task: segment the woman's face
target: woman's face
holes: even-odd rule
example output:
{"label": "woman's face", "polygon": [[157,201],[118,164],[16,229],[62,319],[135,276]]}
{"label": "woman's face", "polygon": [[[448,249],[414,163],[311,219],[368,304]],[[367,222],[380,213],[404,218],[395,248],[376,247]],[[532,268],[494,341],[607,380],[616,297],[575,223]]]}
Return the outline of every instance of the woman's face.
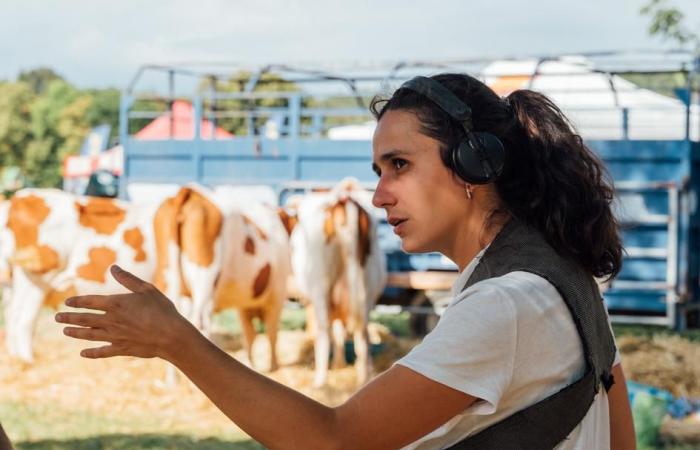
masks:
{"label": "woman's face", "polygon": [[373,167],[380,177],[373,199],[374,206],[385,209],[389,223],[394,227],[394,232],[401,238],[403,250],[410,253],[437,251],[448,255],[453,249],[454,240],[468,212],[464,185],[441,161],[438,141],[421,133],[419,119],[414,113],[400,110],[391,110],[386,112],[378,123],[373,139]]}

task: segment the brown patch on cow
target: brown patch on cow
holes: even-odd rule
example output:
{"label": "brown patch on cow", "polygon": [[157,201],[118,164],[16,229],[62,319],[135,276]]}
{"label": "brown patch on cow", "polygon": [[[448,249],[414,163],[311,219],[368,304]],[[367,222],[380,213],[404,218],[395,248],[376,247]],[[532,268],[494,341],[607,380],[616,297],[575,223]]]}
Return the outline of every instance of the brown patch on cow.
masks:
{"label": "brown patch on cow", "polygon": [[263,294],[267,288],[270,278],[271,271],[271,267],[269,263],[262,268],[256,277],[253,286],[253,297],[256,298]]}
{"label": "brown patch on cow", "polygon": [[71,286],[65,290],[52,290],[45,295],[44,300],[44,305],[50,307],[54,309],[58,309],[64,302],[67,298],[72,297],[77,295],[77,292],[74,286]]}
{"label": "brown patch on cow", "polygon": [[103,283],[106,281],[106,274],[109,267],[116,262],[116,252],[106,247],[97,247],[89,250],[88,254],[89,262],[77,268],[77,275],[83,279]]}
{"label": "brown patch on cow", "polygon": [[16,196],[12,198],[8,214],[8,226],[14,235],[15,243],[17,248],[32,246],[37,244],[39,227],[49,215],[50,209],[42,198],[34,195],[19,197]]}
{"label": "brown patch on cow", "polygon": [[254,255],[255,253],[255,245],[254,241],[250,236],[246,236],[246,238],[244,246],[244,251],[249,254]]}
{"label": "brown patch on cow", "polygon": [[85,205],[76,201],[75,205],[79,218],[79,223],[84,227],[93,229],[99,234],[112,234],[123,221],[126,215],[126,210],[118,206],[115,200],[105,198],[91,197]]}
{"label": "brown patch on cow", "polygon": [[13,234],[15,241],[15,251],[12,258],[14,263],[29,271],[37,273],[44,273],[59,267],[59,258],[57,252],[48,246],[44,245],[38,245],[39,227],[46,219],[50,212],[50,208],[42,198],[34,195],[16,196],[11,199],[7,225]]}
{"label": "brown patch on cow", "polygon": [[357,249],[360,260],[360,265],[364,267],[371,250],[370,244],[370,233],[371,223],[369,213],[356,202],[352,201],[358,209],[358,249]]}
{"label": "brown patch on cow", "polygon": [[[176,195],[165,200],[157,210],[154,220],[154,234],[156,246],[157,267],[154,283],[160,289],[164,290],[166,285],[165,272],[168,268],[168,246],[170,242],[174,243],[191,262],[202,267],[208,267],[214,260],[214,244],[221,231],[223,216],[218,207],[197,191],[191,188],[182,187]],[[181,288],[181,295],[189,295],[189,290],[184,281],[181,268],[175,268],[180,272]]]}
{"label": "brown patch on cow", "polygon": [[344,326],[347,326],[350,313],[350,306],[349,289],[347,277],[341,275],[332,286],[330,294],[328,298],[330,303],[329,314],[330,321],[339,320],[343,323]]}
{"label": "brown patch on cow", "polygon": [[283,208],[277,208],[277,213],[288,235],[291,235],[291,233],[298,222],[298,218],[296,214],[290,214]]}
{"label": "brown patch on cow", "polygon": [[135,252],[134,261],[137,262],[142,262],[146,260],[146,254],[143,248],[144,240],[143,234],[141,232],[138,227],[135,227],[124,231],[123,236],[124,242],[129,246],[133,248]]}
{"label": "brown patch on cow", "polygon": [[223,220],[223,216],[218,207],[199,192],[193,190],[187,201],[182,207],[178,220],[180,227],[180,239],[179,243],[184,253],[191,262],[202,267],[207,267],[211,265],[214,259],[214,244],[220,233]]}
{"label": "brown patch on cow", "polygon": [[336,234],[335,227],[337,223],[341,226],[346,224],[347,219],[346,215],[345,206],[346,200],[341,200],[326,208],[324,224],[324,234],[326,237],[326,243],[330,242]]}
{"label": "brown patch on cow", "polygon": [[56,251],[50,247],[45,245],[33,245],[26,246],[16,249],[11,259],[12,263],[21,267],[28,271],[40,274],[59,268],[59,257]]}
{"label": "brown patch on cow", "polygon": [[243,220],[246,225],[253,227],[260,238],[260,239],[264,240],[268,240],[268,237],[264,231],[253,221],[247,216],[244,214],[242,214]]}

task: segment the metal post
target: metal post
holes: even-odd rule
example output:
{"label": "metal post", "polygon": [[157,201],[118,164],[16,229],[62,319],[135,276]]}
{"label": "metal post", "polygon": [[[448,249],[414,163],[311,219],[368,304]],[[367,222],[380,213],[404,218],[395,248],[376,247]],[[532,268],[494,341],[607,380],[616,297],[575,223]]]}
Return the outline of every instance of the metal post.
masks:
{"label": "metal post", "polygon": [[194,137],[192,159],[193,157],[193,179],[202,184],[202,159],[201,154],[202,146],[201,133],[202,111],[202,97],[198,95],[193,99],[194,107],[194,112],[193,116],[194,124]]}
{"label": "metal post", "polygon": [[127,199],[127,182],[129,175],[128,144],[129,134],[128,129],[129,117],[128,113],[130,108],[132,99],[126,92],[122,92],[120,99],[119,122],[119,141],[122,147],[123,155],[122,157],[123,165],[122,173],[119,180],[119,198],[123,199]]}
{"label": "metal post", "polygon": [[300,126],[301,104],[301,94],[293,94],[289,99],[289,136],[291,137],[298,138],[300,135]]}
{"label": "metal post", "polygon": [[623,110],[622,111],[623,139],[625,140],[629,140],[629,108],[625,107],[621,109]]}
{"label": "metal post", "polygon": [[217,126],[217,120],[216,116],[217,108],[217,101],[216,97],[217,91],[217,77],[213,75],[210,78],[210,106],[211,114],[208,118],[211,123],[212,127],[212,134],[211,139],[214,140],[216,139],[216,135],[215,131]]}
{"label": "metal post", "polygon": [[173,107],[175,94],[175,73],[173,70],[169,70],[168,73],[169,93],[168,96],[168,108],[170,116],[169,125],[169,138],[173,140],[174,134],[174,128],[175,124]]}
{"label": "metal post", "polygon": [[691,112],[691,105],[693,100],[692,89],[692,77],[690,73],[686,72],[686,87],[688,99],[685,110],[686,114],[685,121],[685,139],[688,144],[690,140]]}
{"label": "metal post", "polygon": [[678,283],[678,264],[679,250],[678,246],[679,204],[679,198],[678,187],[674,184],[668,187],[668,200],[669,204],[668,219],[668,235],[667,240],[668,249],[666,281],[667,285],[666,300],[667,317],[669,325],[675,328],[677,317],[676,312],[678,297],[676,290]]}

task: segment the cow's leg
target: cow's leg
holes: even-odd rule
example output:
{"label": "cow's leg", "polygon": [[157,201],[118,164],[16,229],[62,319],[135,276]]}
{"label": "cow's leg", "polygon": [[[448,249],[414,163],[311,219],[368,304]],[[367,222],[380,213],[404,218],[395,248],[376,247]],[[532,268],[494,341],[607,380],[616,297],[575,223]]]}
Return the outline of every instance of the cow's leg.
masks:
{"label": "cow's leg", "polygon": [[268,336],[270,348],[270,371],[276,371],[279,367],[277,355],[277,341],[280,318],[282,307],[282,301],[274,299],[271,305],[266,309],[264,314],[265,332]]}
{"label": "cow's leg", "polygon": [[345,356],[345,341],[346,337],[345,328],[341,320],[337,319],[332,322],[333,343],[334,345],[333,355],[332,368],[337,369],[345,367],[346,363]]}
{"label": "cow's leg", "polygon": [[366,383],[370,378],[372,371],[372,367],[371,358],[369,350],[369,339],[367,326],[366,325],[357,327],[353,334],[354,340],[354,348],[356,357],[355,362],[355,367],[357,375],[357,381],[359,385]]}
{"label": "cow's leg", "polygon": [[12,298],[10,304],[8,321],[13,324],[11,328],[13,335],[9,337],[10,345],[10,353],[15,356],[28,363],[33,362],[32,340],[36,319],[39,312],[45,296],[44,289],[36,284],[26,273],[22,268],[15,268],[13,271],[13,279]]}
{"label": "cow's leg", "polygon": [[211,318],[213,314],[213,294],[216,277],[216,273],[210,270],[196,270],[188,268],[190,275],[190,287],[192,298],[191,322],[197,328],[208,338],[210,337],[211,327]]}
{"label": "cow's leg", "polygon": [[247,359],[244,363],[253,369],[253,345],[256,334],[254,327],[253,321],[256,316],[255,311],[243,308],[238,309],[241,328],[243,332],[244,347],[245,347]]}
{"label": "cow's leg", "polygon": [[2,289],[2,296],[3,314],[5,331],[5,335],[6,345],[10,354],[12,354],[12,346],[15,345],[11,342],[10,337],[14,335],[12,329],[14,325],[12,321],[9,320],[11,316],[12,291],[9,286],[4,286]]}
{"label": "cow's leg", "polygon": [[330,330],[329,315],[327,303],[327,297],[324,295],[312,297],[312,303],[314,307],[314,315],[316,327],[314,352],[315,358],[315,368],[314,387],[320,387],[326,384],[328,376],[328,368],[330,348]]}

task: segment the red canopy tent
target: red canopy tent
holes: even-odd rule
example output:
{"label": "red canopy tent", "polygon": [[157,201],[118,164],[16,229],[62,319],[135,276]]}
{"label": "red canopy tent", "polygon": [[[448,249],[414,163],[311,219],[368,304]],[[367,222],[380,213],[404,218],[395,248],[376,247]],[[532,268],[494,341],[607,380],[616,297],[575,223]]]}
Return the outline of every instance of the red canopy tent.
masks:
{"label": "red canopy tent", "polygon": [[[165,113],[151,122],[135,134],[133,138],[143,140],[159,140],[176,139],[189,140],[194,138],[194,108],[190,102],[179,100],[173,103],[172,114]],[[116,146],[101,153],[93,155],[70,155],[63,161],[63,178],[88,178],[96,169],[106,169],[117,175],[121,175],[123,163],[123,150],[122,146]],[[234,138],[233,134],[219,127],[214,127],[211,121],[202,118],[200,125],[200,135],[202,139],[211,139],[213,129],[216,139],[227,139]]]}
{"label": "red canopy tent", "polygon": [[[194,139],[194,108],[189,102],[178,100],[173,103],[172,108],[172,119],[170,114],[165,114],[155,119],[134,135],[135,139],[148,140],[181,139]],[[202,119],[200,123],[200,135],[202,139],[211,139],[213,127],[213,124],[208,120]],[[233,138],[233,134],[219,127],[215,127],[215,139],[224,139]],[[172,125],[172,135],[171,132],[171,123]]]}

